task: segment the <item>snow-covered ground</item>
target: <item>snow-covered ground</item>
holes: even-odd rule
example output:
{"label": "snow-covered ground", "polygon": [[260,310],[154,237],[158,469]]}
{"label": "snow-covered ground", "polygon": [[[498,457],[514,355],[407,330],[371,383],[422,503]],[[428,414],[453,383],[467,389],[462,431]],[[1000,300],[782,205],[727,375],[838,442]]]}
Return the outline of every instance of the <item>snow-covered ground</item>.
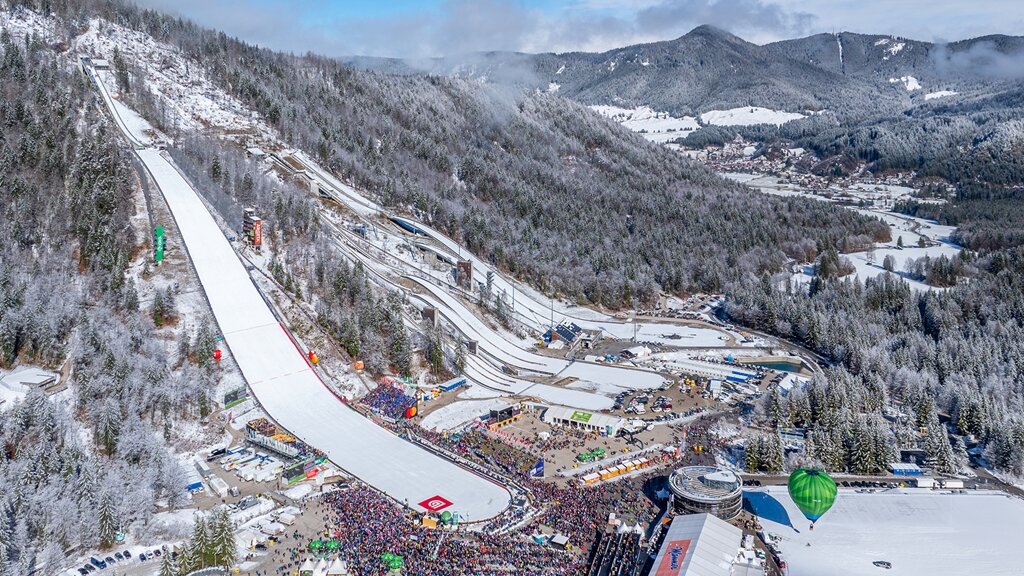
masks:
{"label": "snow-covered ground", "polygon": [[945,90],[941,90],[925,94],[924,99],[926,100],[930,100],[944,97],[953,96],[957,95],[958,93],[954,91]]}
{"label": "snow-covered ground", "polygon": [[912,76],[902,76],[898,78],[889,78],[889,83],[894,84],[898,83],[902,84],[907,91],[914,91],[922,88],[922,86],[916,78]]}
{"label": "snow-covered ground", "polygon": [[473,315],[463,303],[438,286],[415,277],[409,277],[411,281],[415,282],[427,293],[419,296],[441,312],[447,320],[457,327],[461,333],[477,341],[482,353],[490,355],[500,362],[518,369],[543,374],[577,378],[600,383],[625,385],[634,388],[654,388],[663,384],[664,378],[655,372],[587,362],[571,362],[562,358],[554,358],[537,354],[512,346],[498,334]]}
{"label": "snow-covered ground", "polygon": [[[842,488],[832,509],[809,531],[809,524],[787,494],[786,486],[746,491],[746,501],[759,517],[766,531],[779,537],[779,545],[790,576],[847,576],[881,574],[896,576],[973,575],[1014,575],[1022,572],[1017,552],[1020,536],[1024,531],[1024,501],[996,492],[943,493],[922,489],[891,490],[877,493],[859,493]],[[872,564],[876,560],[889,561],[892,565],[890,570],[879,569]]]}
{"label": "snow-covered ground", "polygon": [[426,429],[440,431],[454,430],[461,427],[482,415],[488,414],[491,409],[499,410],[508,406],[510,402],[500,399],[474,400],[458,401],[433,411],[423,418],[419,425]]}
{"label": "snow-covered ground", "polygon": [[172,46],[155,41],[151,36],[99,19],[92,19],[86,32],[74,39],[74,46],[77,52],[98,58],[112,59],[115,46],[127,61],[132,62],[144,73],[146,86],[160,99],[183,129],[201,131],[213,128],[247,129],[269,135],[275,133],[254,111],[250,110],[238,100],[219,89],[205,76],[202,66],[192,65]]}
{"label": "snow-covered ground", "polygon": [[25,37],[34,35],[40,38],[45,42],[50,43],[57,41],[58,37],[57,31],[60,23],[54,18],[43,16],[37,12],[23,8],[12,10],[7,8],[6,3],[0,6],[0,26],[14,38],[24,39]]}
{"label": "snow-covered ground", "polygon": [[[886,272],[882,267],[885,257],[890,254],[895,260],[894,272],[901,273],[912,287],[919,290],[936,289],[921,282],[911,279],[904,274],[907,261],[927,256],[934,258],[942,256],[953,257],[962,250],[950,240],[956,227],[940,225],[935,222],[876,208],[852,208],[863,214],[879,218],[890,226],[892,239],[889,243],[877,245],[872,254],[861,252],[843,255],[855,265],[857,276],[863,279],[880,275]],[[834,201],[831,198],[783,181],[775,177],[740,173],[725,173],[721,176],[744,183],[765,193],[786,196],[802,196],[822,201]],[[846,189],[827,190],[833,196],[844,196],[873,201],[876,206],[891,206],[895,201],[911,197],[914,190],[905,186],[862,184]],[[801,272],[794,275],[794,279],[802,283],[809,282],[813,274],[812,267],[804,266]],[[928,245],[924,247],[918,247],[919,238],[924,238]],[[898,248],[897,242],[902,237],[904,248]]]}
{"label": "snow-covered ground", "polygon": [[780,125],[793,120],[804,118],[803,114],[792,112],[778,111],[760,107],[743,107],[727,110],[714,110],[701,114],[701,119],[704,123],[719,126],[747,126],[759,124],[771,124]]}
{"label": "snow-covered ground", "polygon": [[687,136],[700,128],[696,118],[690,116],[674,117],[666,112],[657,112],[646,106],[630,109],[607,105],[592,105],[591,109],[635,132],[640,133],[645,139],[659,143],[664,143],[674,139]]}

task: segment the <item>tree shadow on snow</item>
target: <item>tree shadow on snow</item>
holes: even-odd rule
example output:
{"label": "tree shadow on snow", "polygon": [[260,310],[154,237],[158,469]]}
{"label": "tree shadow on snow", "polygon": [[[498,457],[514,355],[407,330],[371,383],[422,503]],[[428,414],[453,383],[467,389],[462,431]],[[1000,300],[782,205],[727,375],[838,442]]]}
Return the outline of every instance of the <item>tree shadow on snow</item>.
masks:
{"label": "tree shadow on snow", "polygon": [[777,523],[781,525],[788,526],[798,533],[800,532],[792,523],[787,510],[776,498],[769,494],[764,492],[744,492],[743,497],[743,506],[744,510],[756,515],[761,518]]}

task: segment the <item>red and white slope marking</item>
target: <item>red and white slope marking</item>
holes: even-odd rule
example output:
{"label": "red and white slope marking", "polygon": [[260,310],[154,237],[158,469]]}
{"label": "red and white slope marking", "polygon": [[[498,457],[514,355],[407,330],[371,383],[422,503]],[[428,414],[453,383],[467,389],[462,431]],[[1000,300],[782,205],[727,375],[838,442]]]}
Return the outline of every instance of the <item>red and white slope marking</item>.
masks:
{"label": "red and white slope marking", "polygon": [[268,308],[222,232],[192,188],[158,150],[146,149],[136,152],[149,170],[167,201],[190,255],[226,342],[257,399],[272,418],[293,434],[324,451],[332,462],[397,500],[413,505],[442,498],[467,521],[477,521],[496,516],[508,506],[510,495],[505,488],[411,444],[371,422],[346,406],[323,384]]}

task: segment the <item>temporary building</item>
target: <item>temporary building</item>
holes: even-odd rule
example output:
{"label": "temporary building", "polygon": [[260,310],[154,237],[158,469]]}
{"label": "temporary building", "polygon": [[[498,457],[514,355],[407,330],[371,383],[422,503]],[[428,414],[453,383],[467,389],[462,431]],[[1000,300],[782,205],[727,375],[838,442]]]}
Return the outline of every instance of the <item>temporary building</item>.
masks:
{"label": "temporary building", "polygon": [[227,497],[229,490],[229,486],[224,480],[216,476],[211,476],[208,480],[211,490],[218,496],[222,498]]}
{"label": "temporary building", "polygon": [[543,413],[542,420],[547,423],[566,426],[606,434],[610,436],[615,436],[625,423],[625,419],[561,406],[551,406]]}
{"label": "temporary building", "polygon": [[674,518],[666,533],[663,543],[648,576],[660,574],[671,574],[675,576],[731,576],[733,564],[739,553],[743,534],[742,530],[712,515],[706,514],[679,515]]}
{"label": "temporary building", "polygon": [[925,488],[930,489],[936,487],[937,484],[934,478],[930,477],[921,476],[909,481],[914,483],[916,487],[921,488]]}
{"label": "temporary building", "polygon": [[899,476],[915,476],[922,475],[922,470],[916,464],[902,463],[891,463],[889,467],[893,474]]}

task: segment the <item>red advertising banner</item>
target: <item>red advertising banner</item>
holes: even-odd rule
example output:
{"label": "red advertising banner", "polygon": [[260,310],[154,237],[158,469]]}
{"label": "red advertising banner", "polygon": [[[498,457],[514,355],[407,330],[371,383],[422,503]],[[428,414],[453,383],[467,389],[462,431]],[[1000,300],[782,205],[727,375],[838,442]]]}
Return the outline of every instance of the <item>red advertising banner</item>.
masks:
{"label": "red advertising banner", "polygon": [[676,576],[680,574],[685,561],[691,540],[687,539],[685,540],[675,540],[668,542],[663,545],[665,553],[657,567],[655,576]]}
{"label": "red advertising banner", "polygon": [[260,246],[262,243],[262,220],[256,220],[253,224],[253,237],[252,241],[254,246]]}
{"label": "red advertising banner", "polygon": [[438,512],[453,505],[453,503],[440,495],[436,495],[418,503],[419,506],[431,512]]}

